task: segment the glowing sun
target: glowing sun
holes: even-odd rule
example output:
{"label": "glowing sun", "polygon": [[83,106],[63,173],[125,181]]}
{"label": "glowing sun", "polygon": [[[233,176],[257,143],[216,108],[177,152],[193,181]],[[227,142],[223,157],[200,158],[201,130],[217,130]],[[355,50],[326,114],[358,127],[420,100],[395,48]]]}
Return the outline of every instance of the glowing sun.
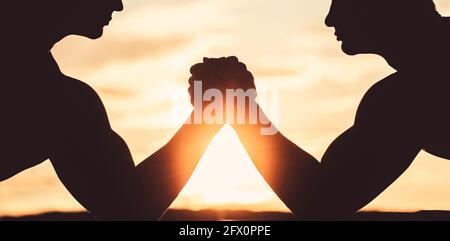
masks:
{"label": "glowing sun", "polygon": [[241,210],[262,211],[272,211],[289,212],[288,209],[276,195],[257,170],[232,127],[225,125],[212,141],[200,161],[196,169],[188,182],[171,207],[175,209],[189,209],[193,210],[212,209]]}

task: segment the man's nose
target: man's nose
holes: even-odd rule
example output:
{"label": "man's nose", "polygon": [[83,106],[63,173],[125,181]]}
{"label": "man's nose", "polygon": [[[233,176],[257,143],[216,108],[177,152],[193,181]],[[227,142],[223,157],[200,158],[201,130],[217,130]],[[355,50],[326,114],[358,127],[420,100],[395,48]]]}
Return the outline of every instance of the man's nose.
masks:
{"label": "man's nose", "polygon": [[120,12],[120,10],[121,12],[124,8],[123,4],[121,0],[114,0],[114,6],[113,10],[116,11]]}
{"label": "man's nose", "polygon": [[329,27],[333,27],[332,23],[330,19],[330,16],[329,13],[325,19],[325,25]]}
{"label": "man's nose", "polygon": [[335,7],[333,2],[330,7],[329,11],[325,19],[325,25],[329,27],[334,27],[335,23],[334,18],[335,18],[334,13],[335,12],[334,9]]}

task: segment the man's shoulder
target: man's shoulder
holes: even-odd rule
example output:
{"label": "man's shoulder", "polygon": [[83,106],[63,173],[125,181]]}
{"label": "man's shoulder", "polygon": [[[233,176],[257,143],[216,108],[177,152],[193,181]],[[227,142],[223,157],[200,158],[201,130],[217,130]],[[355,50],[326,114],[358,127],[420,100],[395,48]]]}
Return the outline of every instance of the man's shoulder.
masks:
{"label": "man's shoulder", "polygon": [[95,123],[107,125],[108,121],[106,111],[100,97],[92,87],[84,82],[68,76],[62,76],[60,80],[59,87],[53,97],[54,108],[53,112],[61,118],[56,118],[59,120],[63,119],[65,121],[83,123]]}
{"label": "man's shoulder", "polygon": [[62,95],[61,97],[66,100],[71,101],[75,100],[81,102],[90,102],[90,104],[94,104],[93,102],[101,102],[100,98],[96,91],[89,85],[82,81],[68,76],[63,75],[60,80],[59,90]]}
{"label": "man's shoulder", "polygon": [[376,83],[367,91],[359,105],[355,121],[357,125],[369,126],[376,129],[375,127],[386,128],[395,128],[404,127],[408,129],[417,127],[419,125],[417,117],[417,110],[421,110],[420,102],[417,95],[416,87],[403,76],[397,73],[395,73]]}
{"label": "man's shoulder", "polygon": [[372,85],[369,89],[364,96],[363,100],[368,99],[375,98],[388,95],[387,97],[390,97],[391,95],[395,95],[402,94],[397,92],[400,91],[404,91],[408,89],[408,87],[405,82],[403,77],[399,74],[398,73],[394,73],[379,81]]}

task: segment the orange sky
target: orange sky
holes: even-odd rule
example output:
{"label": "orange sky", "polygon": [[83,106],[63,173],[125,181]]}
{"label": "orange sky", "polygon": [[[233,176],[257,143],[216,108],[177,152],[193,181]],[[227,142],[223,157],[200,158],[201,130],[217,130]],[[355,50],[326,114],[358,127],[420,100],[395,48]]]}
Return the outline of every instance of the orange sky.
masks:
{"label": "orange sky", "polygon": [[[179,1],[173,0],[124,0],[126,11],[116,14],[101,40],[93,41],[78,37],[67,38],[55,47],[53,52],[63,72],[88,83],[98,91],[104,102],[114,128],[128,143],[137,163],[162,146],[176,131],[189,112],[190,106],[186,91],[189,67],[206,56],[214,57],[236,55],[254,72],[259,92],[269,89],[278,91],[280,98],[278,125],[283,133],[300,146],[319,158],[332,140],[351,125],[360,99],[370,86],[393,71],[382,59],[376,56],[347,57],[341,52],[332,30],[325,27],[323,23],[331,1],[287,0],[283,1],[237,0],[224,1],[192,0]],[[287,210],[270,189],[256,170],[230,128],[226,128],[215,139],[203,157],[191,180],[172,206],[179,208],[244,208],[254,210]],[[450,210],[450,163],[422,152],[408,171],[393,185],[366,208],[368,209],[397,210],[442,209]],[[47,162],[0,184],[0,215],[33,213],[52,210],[80,210],[81,208],[59,182],[50,164]],[[435,1],[442,13],[450,14],[450,0]]]}

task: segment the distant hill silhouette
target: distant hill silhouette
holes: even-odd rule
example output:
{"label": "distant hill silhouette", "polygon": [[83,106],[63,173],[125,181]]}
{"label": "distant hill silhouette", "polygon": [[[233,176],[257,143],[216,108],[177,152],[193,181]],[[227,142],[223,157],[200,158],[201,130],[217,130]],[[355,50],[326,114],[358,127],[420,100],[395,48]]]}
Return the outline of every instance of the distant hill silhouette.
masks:
{"label": "distant hill silhouette", "polygon": [[[182,210],[169,210],[164,216],[163,221],[212,221],[225,220],[248,221],[295,221],[295,217],[291,214],[278,212],[262,212],[240,211],[232,211],[204,210],[200,211]],[[450,221],[450,211],[422,211],[413,213],[389,212],[359,212],[354,218],[344,221]],[[51,212],[42,214],[17,217],[4,217],[0,219],[3,221],[93,221],[94,219],[91,215],[85,212],[61,213],[63,212]]]}

